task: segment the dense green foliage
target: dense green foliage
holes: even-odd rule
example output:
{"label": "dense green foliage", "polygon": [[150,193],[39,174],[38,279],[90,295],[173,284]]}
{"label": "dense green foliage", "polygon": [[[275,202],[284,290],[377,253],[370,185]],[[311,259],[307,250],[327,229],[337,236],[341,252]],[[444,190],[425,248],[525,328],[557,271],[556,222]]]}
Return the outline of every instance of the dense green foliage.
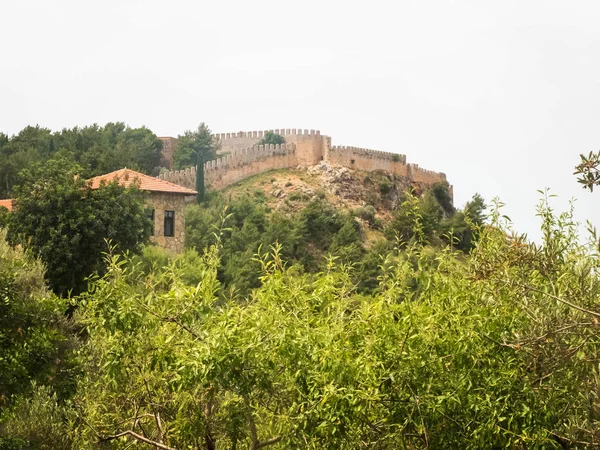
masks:
{"label": "dense green foliage", "polygon": [[[459,212],[453,208],[448,214],[432,191],[420,199],[408,193],[388,226],[375,219],[375,209],[366,207],[351,213],[336,208],[321,195],[309,200],[298,194],[290,196],[287,209],[271,210],[263,192],[258,190],[229,199],[222,195],[213,195],[203,206],[189,206],[186,211],[186,244],[200,251],[216,243],[215,224],[220,224],[223,232],[221,239],[223,249],[219,271],[219,280],[243,295],[259,285],[260,263],[253,257],[277,243],[281,246],[280,257],[303,273],[318,273],[326,268],[328,253],[336,259],[337,263],[351,265],[351,279],[358,284],[360,292],[371,292],[376,285],[382,257],[391,252],[396,243],[405,246],[418,239],[420,243],[441,246],[448,242],[467,252],[473,245],[473,228],[483,224],[485,205],[478,195]],[[366,242],[365,233],[370,229],[377,230],[386,229],[378,242]],[[440,185],[437,189],[445,202],[449,199],[447,185]],[[420,226],[415,236],[414,221],[418,218]],[[364,220],[366,229],[360,228],[357,218]]]}
{"label": "dense green foliage", "polygon": [[43,162],[53,158],[61,157],[77,163],[83,168],[81,176],[89,177],[106,173],[126,167],[150,174],[160,165],[162,142],[147,127],[131,128],[120,122],[109,123],[102,127],[95,125],[80,128],[64,129],[58,132],[53,132],[45,128],[28,126],[15,136],[9,137],[0,133],[0,198],[9,198],[12,188],[18,180],[18,172],[36,163]]}
{"label": "dense green foliage", "polygon": [[173,164],[175,169],[180,169],[197,165],[199,158],[204,162],[214,159],[219,148],[218,142],[214,137],[208,126],[203,121],[196,130],[186,130],[183,135],[179,135],[173,158]]}
{"label": "dense green foliage", "polygon": [[70,291],[76,294],[84,290],[87,284],[86,278],[95,273],[103,273],[103,253],[108,251],[108,242],[122,252],[136,250],[148,240],[151,226],[144,212],[142,193],[134,186],[126,188],[114,182],[92,190],[79,175],[82,168],[63,159],[54,160],[35,166],[21,172],[21,183],[15,189],[14,211],[9,218],[9,239],[13,244],[20,243],[29,249],[45,263],[48,282],[55,293],[65,295]]}
{"label": "dense green foliage", "polygon": [[[35,398],[45,404],[46,399],[65,399],[74,393],[76,367],[73,360],[73,351],[77,346],[72,327],[64,316],[67,305],[49,293],[44,282],[44,270],[41,263],[22,250],[9,247],[5,240],[5,232],[0,229],[0,448],[24,449],[29,448],[65,448],[55,445],[52,436],[68,436],[61,417],[54,421],[39,404],[32,408],[30,403]],[[47,447],[31,444],[36,441],[48,443]],[[32,421],[28,410],[37,415],[37,420]]]}
{"label": "dense green foliage", "polygon": [[[542,222],[542,241],[536,244],[514,234],[497,201],[487,218],[484,200],[477,195],[461,209],[454,208],[447,185],[441,184],[419,196],[407,193],[398,199],[394,180],[370,178],[384,198],[396,205],[385,222],[370,203],[351,211],[329,203],[323,191],[312,196],[297,190],[271,203],[264,190],[211,195],[204,204],[187,207],[187,251],[176,258],[150,245],[134,256],[111,250],[100,260],[107,236],[123,242],[121,249],[138,247],[145,234],[140,192],[111,184],[96,191],[88,190],[76,166],[53,158],[21,174],[14,212],[0,217],[0,228],[8,225],[10,239],[24,245],[11,247],[0,229],[0,450],[127,448],[194,449],[328,448],[335,449],[528,449],[595,448],[600,446],[600,340],[600,239],[592,227],[589,241],[582,241],[571,211],[556,215],[545,194],[536,213]],[[95,273],[84,292],[72,300],[71,318],[64,314],[69,306],[44,285],[44,261],[53,287],[84,289],[67,271]]]}
{"label": "dense green foliage", "polygon": [[285,144],[285,138],[282,136],[273,132],[274,131],[267,131],[264,135],[262,139],[256,144],[259,145],[268,145],[273,144],[271,145]]}
{"label": "dense green foliage", "polygon": [[[189,267],[186,257],[174,262],[169,270],[152,273],[141,284],[138,271],[114,257],[107,275],[84,297],[80,318],[90,336],[83,352],[85,372],[76,397],[83,419],[75,430],[78,449],[100,440],[122,449],[141,438],[173,448],[401,448],[567,448],[599,442],[598,353],[597,331],[600,260],[595,247],[578,243],[571,213],[555,217],[545,203],[540,209],[545,241],[538,247],[508,233],[497,209],[468,259],[449,249],[436,252],[416,241],[386,256],[378,289],[370,296],[358,294],[346,268],[329,261],[323,272],[313,276],[299,274],[295,267],[285,267],[279,246],[259,260],[263,283],[243,303],[229,297],[218,280],[219,258],[224,249],[219,240]],[[181,277],[193,270],[200,282],[191,285]]]}

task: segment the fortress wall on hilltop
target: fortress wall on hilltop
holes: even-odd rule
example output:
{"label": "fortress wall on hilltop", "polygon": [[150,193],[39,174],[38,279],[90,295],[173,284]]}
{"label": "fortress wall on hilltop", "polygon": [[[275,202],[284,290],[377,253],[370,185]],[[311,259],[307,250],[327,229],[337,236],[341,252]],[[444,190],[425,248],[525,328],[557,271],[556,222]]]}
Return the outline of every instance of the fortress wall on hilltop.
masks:
{"label": "fortress wall on hilltop", "polygon": [[[284,144],[280,145],[261,145],[233,152],[228,155],[205,163],[204,168],[205,185],[210,189],[217,190],[251,176],[275,169],[294,167],[298,165],[295,144]],[[160,179],[172,182],[186,187],[195,188],[196,167],[175,171],[169,171],[159,175]]]}
{"label": "fortress wall on hilltop", "polygon": [[287,144],[295,144],[298,164],[309,165],[317,164],[320,160],[324,159],[330,140],[327,136],[322,136],[319,130],[298,129],[271,129],[273,130],[256,131],[242,131],[234,133],[217,133],[214,135],[222,145],[219,154],[232,153],[256,146],[268,131],[271,131],[284,137]]}
{"label": "fortress wall on hilltop", "polygon": [[329,151],[329,161],[334,164],[365,171],[370,171],[381,170],[394,173],[399,176],[408,177],[408,168],[406,162],[406,156],[393,153],[347,146],[334,146]]}
{"label": "fortress wall on hilltop", "polygon": [[432,185],[439,182],[447,181],[446,176],[444,173],[429,170],[420,168],[417,164],[408,164],[408,176],[412,181],[428,185]]}
{"label": "fortress wall on hilltop", "polygon": [[[346,146],[331,146],[331,138],[314,130],[276,129],[272,131],[285,137],[287,144],[277,145],[256,145],[267,131],[260,131],[214,134],[221,144],[220,158],[205,163],[205,186],[216,191],[251,176],[271,170],[315,165],[324,160],[333,164],[363,171],[372,171],[379,170],[391,173],[423,186],[432,185],[437,182],[446,181],[446,174],[420,168],[417,164],[407,164],[406,155]],[[158,178],[191,188],[195,188],[196,176],[195,167],[182,170],[173,170],[162,173]],[[162,138],[164,151],[175,147],[176,139]]]}

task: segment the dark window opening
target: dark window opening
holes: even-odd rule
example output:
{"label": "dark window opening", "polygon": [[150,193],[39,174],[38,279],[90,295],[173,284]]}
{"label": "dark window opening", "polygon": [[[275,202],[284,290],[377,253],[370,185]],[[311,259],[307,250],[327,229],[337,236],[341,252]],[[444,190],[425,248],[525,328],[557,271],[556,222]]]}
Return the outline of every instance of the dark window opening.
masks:
{"label": "dark window opening", "polygon": [[151,222],[150,235],[154,237],[155,231],[155,212],[154,208],[150,208],[146,209],[146,216],[149,220]]}
{"label": "dark window opening", "polygon": [[353,159],[351,159],[351,164],[355,164],[355,160]]}
{"label": "dark window opening", "polygon": [[165,211],[164,222],[164,236],[169,237],[173,237],[174,235],[174,222],[175,212],[173,211]]}

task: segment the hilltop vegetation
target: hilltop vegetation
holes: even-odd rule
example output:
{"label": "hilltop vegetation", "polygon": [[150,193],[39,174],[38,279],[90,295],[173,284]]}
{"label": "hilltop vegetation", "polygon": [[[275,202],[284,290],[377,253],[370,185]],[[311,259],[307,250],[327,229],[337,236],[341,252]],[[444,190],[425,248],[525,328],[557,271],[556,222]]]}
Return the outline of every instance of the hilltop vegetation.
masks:
{"label": "hilltop vegetation", "polygon": [[[382,259],[396,248],[415,240],[430,247],[440,247],[450,243],[453,247],[468,252],[472,245],[471,228],[483,224],[485,205],[479,195],[462,210],[456,211],[452,204],[447,184],[439,184],[419,197],[405,190],[404,180],[381,172],[369,173],[322,165],[308,171],[303,169],[272,171],[249,179],[211,196],[205,204],[188,206],[186,213],[186,245],[199,251],[215,244],[219,238],[223,247],[218,280],[242,295],[259,286],[260,261],[254,256],[265,253],[276,243],[280,246],[280,257],[301,273],[315,274],[325,270],[329,256],[333,257],[337,264],[349,266],[352,281],[358,285],[359,292],[371,292],[377,285]],[[415,231],[413,221],[419,219],[420,228]],[[220,234],[215,233],[217,223],[220,228]]]}
{"label": "hilltop vegetation", "polygon": [[96,124],[80,128],[76,127],[55,132],[39,126],[28,126],[12,137],[0,133],[0,198],[8,198],[14,185],[19,184],[18,173],[34,164],[54,159],[65,159],[76,163],[83,168],[82,176],[87,178],[127,167],[149,174],[160,165],[162,144],[153,132],[146,128],[131,128],[123,123],[109,123],[102,127]]}

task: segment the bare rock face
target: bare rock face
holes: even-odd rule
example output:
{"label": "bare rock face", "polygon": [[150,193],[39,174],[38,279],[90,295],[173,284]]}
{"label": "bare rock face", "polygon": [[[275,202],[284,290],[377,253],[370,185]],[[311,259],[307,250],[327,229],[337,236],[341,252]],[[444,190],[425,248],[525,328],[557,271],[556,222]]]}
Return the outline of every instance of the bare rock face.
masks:
{"label": "bare rock face", "polygon": [[317,175],[321,178],[323,187],[331,193],[339,196],[345,199],[353,200],[357,200],[361,194],[356,189],[356,188],[353,178],[354,171],[348,168],[340,166],[332,165],[327,161],[321,161],[320,163],[309,168],[308,172],[312,174]]}

